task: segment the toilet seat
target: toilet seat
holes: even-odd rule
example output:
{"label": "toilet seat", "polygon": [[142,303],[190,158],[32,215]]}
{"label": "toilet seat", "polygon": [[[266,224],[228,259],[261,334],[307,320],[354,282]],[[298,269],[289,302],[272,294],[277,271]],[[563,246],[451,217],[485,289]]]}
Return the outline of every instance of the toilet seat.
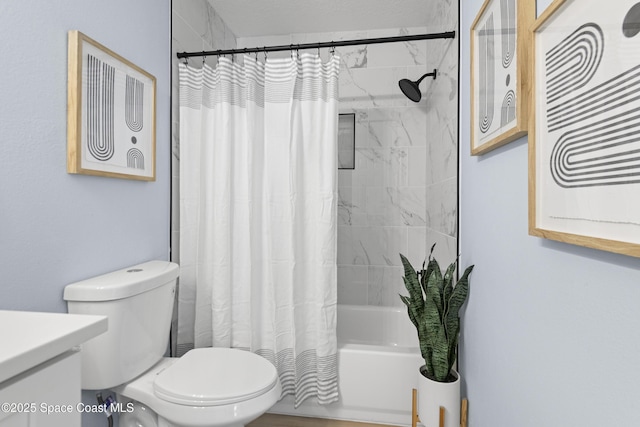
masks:
{"label": "toilet seat", "polygon": [[211,406],[226,405],[244,401],[257,397],[271,390],[278,382],[277,370],[267,359],[250,352],[236,349],[224,348],[202,348],[189,351],[174,363],[156,376],[153,384],[154,394],[160,399],[177,404],[193,406]]}

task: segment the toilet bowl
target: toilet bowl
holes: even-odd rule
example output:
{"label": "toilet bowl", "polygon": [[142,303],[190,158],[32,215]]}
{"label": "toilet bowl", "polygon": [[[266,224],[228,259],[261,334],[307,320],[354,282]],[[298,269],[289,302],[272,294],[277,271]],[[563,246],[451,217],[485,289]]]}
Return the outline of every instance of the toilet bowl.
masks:
{"label": "toilet bowl", "polygon": [[262,357],[244,350],[225,348],[200,348],[189,351],[180,358],[163,357],[167,345],[178,270],[177,264],[161,261],[153,261],[66,286],[64,296],[70,313],[107,315],[109,323],[108,332],[91,340],[82,346],[82,385],[85,390],[113,390],[118,398],[119,421],[120,427],[241,427],[266,412],[281,396],[281,385],[274,365]]}
{"label": "toilet bowl", "polygon": [[163,358],[149,370],[130,382],[114,388],[122,408],[130,407],[129,402],[134,403],[134,411],[120,414],[120,427],[136,427],[147,424],[141,422],[138,412],[143,412],[145,417],[152,411],[157,414],[159,427],[166,426],[194,427],[205,426],[242,426],[256,418],[270,408],[281,396],[281,388],[275,368],[266,359],[249,352],[224,348],[203,348],[190,351],[181,358]]}

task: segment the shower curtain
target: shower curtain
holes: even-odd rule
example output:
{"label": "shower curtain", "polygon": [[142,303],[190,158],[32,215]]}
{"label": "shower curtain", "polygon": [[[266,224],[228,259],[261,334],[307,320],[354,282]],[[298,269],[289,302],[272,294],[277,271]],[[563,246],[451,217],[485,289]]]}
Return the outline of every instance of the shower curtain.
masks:
{"label": "shower curtain", "polygon": [[178,311],[178,348],[218,346],[246,349],[266,357],[276,366],[285,394],[294,394],[296,407],[306,398],[316,395],[319,403],[326,404],[338,400],[336,324],[337,282],[336,250],[337,244],[337,140],[339,59],[336,55],[324,64],[318,55],[305,53],[286,59],[270,59],[264,64],[246,55],[242,64],[221,56],[215,69],[206,65],[199,69],[180,63],[180,256],[181,270]]}

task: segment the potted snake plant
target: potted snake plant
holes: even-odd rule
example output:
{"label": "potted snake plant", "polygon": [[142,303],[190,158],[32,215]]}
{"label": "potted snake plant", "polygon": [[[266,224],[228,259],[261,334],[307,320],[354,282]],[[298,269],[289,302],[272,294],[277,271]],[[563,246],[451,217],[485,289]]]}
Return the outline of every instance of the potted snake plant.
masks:
{"label": "potted snake plant", "polygon": [[404,284],[410,296],[399,296],[407,307],[409,318],[417,329],[420,351],[425,363],[420,369],[418,376],[418,413],[422,423],[427,426],[439,425],[439,409],[442,405],[445,409],[445,427],[460,426],[460,377],[453,367],[456,360],[457,346],[460,328],[459,310],[467,299],[469,287],[469,276],[474,266],[468,267],[454,286],[454,277],[457,265],[457,260],[450,264],[443,275],[437,260],[433,256],[434,244],[431,249],[426,269],[422,266],[422,270],[416,271],[406,257],[400,254],[404,269]]}

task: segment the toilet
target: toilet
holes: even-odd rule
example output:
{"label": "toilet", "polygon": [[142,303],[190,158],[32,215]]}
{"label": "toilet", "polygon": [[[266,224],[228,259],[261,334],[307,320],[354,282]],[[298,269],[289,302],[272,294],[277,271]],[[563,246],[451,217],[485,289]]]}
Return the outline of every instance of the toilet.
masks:
{"label": "toilet", "polygon": [[69,313],[104,315],[108,317],[108,331],[82,345],[82,388],[86,390],[112,390],[117,395],[120,427],[140,426],[149,427],[241,427],[266,412],[281,397],[281,386],[275,367],[267,360],[251,352],[227,348],[202,348],[191,350],[180,358],[163,357],[167,351],[168,340],[179,268],[177,264],[164,261],[152,261],[68,285],[63,290]]}

